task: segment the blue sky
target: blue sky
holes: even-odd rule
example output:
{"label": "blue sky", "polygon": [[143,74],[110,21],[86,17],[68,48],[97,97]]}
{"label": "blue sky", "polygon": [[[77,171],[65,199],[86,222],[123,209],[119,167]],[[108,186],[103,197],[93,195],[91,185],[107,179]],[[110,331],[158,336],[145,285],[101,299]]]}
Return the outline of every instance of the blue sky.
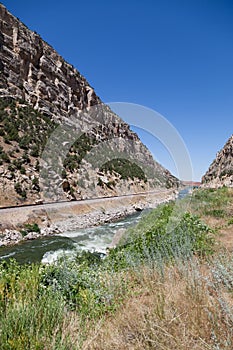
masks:
{"label": "blue sky", "polygon": [[[14,1],[2,0],[2,3],[31,29],[36,31],[64,57],[69,63],[73,64],[95,89],[96,92],[104,102],[128,102],[143,105],[160,113],[177,129],[184,141],[190,154],[194,171],[194,180],[199,180],[215,157],[217,151],[222,147],[233,132],[233,0],[122,0],[114,1],[46,0],[34,1],[28,0]],[[152,136],[138,129],[139,135],[155,156],[161,163],[175,173],[172,161],[167,153]]]}

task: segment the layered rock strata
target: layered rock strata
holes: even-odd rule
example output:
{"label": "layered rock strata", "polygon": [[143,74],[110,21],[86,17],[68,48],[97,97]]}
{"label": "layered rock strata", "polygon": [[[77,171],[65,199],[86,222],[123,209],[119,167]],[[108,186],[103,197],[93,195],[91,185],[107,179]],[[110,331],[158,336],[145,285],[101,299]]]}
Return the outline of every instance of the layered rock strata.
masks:
{"label": "layered rock strata", "polygon": [[217,153],[216,157],[205,174],[202,179],[202,186],[207,187],[211,187],[215,188],[225,186],[229,187],[233,187],[233,136],[232,134],[222,149]]}

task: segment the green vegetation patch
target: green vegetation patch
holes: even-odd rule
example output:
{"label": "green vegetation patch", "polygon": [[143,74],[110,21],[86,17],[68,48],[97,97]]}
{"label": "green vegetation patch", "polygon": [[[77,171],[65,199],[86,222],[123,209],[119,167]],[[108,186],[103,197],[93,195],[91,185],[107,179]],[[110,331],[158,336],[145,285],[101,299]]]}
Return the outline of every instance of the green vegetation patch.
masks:
{"label": "green vegetation patch", "polygon": [[19,194],[22,198],[26,199],[27,195],[26,191],[24,190],[19,182],[16,182],[14,186],[14,188],[17,194]]}
{"label": "green vegetation patch", "polygon": [[190,203],[192,211],[195,211],[198,215],[211,216],[217,218],[221,218],[228,217],[231,213],[230,204],[232,201],[232,190],[224,186],[221,188],[215,189],[209,188],[211,189],[199,189],[193,192]]}
{"label": "green vegetation patch", "polygon": [[135,180],[133,179],[137,178],[146,182],[147,180],[146,176],[144,172],[137,164],[126,159],[116,158],[105,163],[99,170],[106,173],[109,172],[112,174],[114,172],[118,173],[121,177],[123,179],[130,179]]}
{"label": "green vegetation patch", "polygon": [[233,169],[229,169],[231,168],[227,169],[226,169],[221,172],[220,177],[221,178],[225,176],[232,176],[233,174]]}
{"label": "green vegetation patch", "polygon": [[86,155],[87,153],[91,151],[92,147],[98,143],[98,142],[95,137],[91,136],[87,134],[82,134],[73,144],[70,149],[69,152],[66,157],[63,164],[65,169],[71,172],[73,172],[77,169],[78,169],[82,160]]}
{"label": "green vegetation patch", "polygon": [[23,236],[26,236],[28,233],[33,232],[40,233],[41,231],[37,223],[32,223],[34,224],[25,224],[22,230],[20,231]]}
{"label": "green vegetation patch", "polygon": [[49,136],[53,132],[57,125],[53,120],[47,116],[42,114],[35,110],[24,101],[16,100],[12,98],[0,98],[0,127],[1,131],[0,135],[3,139],[5,143],[10,144],[15,141],[20,149],[28,151],[32,157],[38,157],[42,151],[46,143]]}
{"label": "green vegetation patch", "polygon": [[63,321],[65,313],[65,304],[61,294],[56,292],[50,288],[44,288],[41,284],[41,267],[38,265],[24,266],[19,266],[16,262],[12,261],[7,264],[4,262],[0,264],[0,326],[1,350],[47,349],[49,344],[51,344],[50,349],[58,349],[61,335]]}
{"label": "green vegetation patch", "polygon": [[208,255],[213,253],[214,244],[215,240],[213,231],[196,216],[186,212],[180,217],[173,215],[174,203],[165,204],[160,206],[143,218],[141,220],[136,227],[129,229],[121,241],[121,245],[109,253],[112,258],[115,266],[127,266],[130,264],[143,264],[147,262],[154,264],[160,263],[166,261],[171,261],[178,258],[186,259],[194,254],[202,256]]}

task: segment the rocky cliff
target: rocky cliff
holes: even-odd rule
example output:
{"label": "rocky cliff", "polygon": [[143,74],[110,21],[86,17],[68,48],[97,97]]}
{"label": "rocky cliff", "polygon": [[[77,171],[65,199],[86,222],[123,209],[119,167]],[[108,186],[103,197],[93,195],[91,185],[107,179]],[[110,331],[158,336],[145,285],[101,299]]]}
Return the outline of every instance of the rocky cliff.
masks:
{"label": "rocky cliff", "polygon": [[217,154],[215,159],[210,166],[206,173],[202,179],[202,186],[207,187],[220,187],[224,185],[229,187],[233,187],[233,134],[229,139],[225,145]]}
{"label": "rocky cliff", "polygon": [[178,180],[154,160],[148,150],[125,122],[102,103],[86,80],[73,66],[69,64],[49,45],[36,33],[31,31],[0,4],[0,165],[0,190],[1,206],[29,203],[42,200],[47,201],[53,201],[67,199],[78,199],[141,192],[160,187],[172,188],[178,186]]}

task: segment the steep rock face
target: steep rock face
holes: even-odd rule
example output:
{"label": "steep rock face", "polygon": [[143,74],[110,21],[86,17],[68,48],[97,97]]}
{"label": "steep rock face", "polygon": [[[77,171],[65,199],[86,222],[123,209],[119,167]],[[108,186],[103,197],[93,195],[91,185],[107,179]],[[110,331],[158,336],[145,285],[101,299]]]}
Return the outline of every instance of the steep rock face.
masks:
{"label": "steep rock face", "polygon": [[36,33],[31,31],[23,24],[7,11],[3,5],[0,5],[0,43],[1,57],[0,61],[1,77],[1,95],[9,96],[9,95],[26,100],[31,105],[38,110],[58,119],[61,119],[75,113],[89,106],[94,105],[100,102],[94,91],[76,69],[64,61],[63,58]]}
{"label": "steep rock face", "polygon": [[215,159],[210,166],[206,173],[202,179],[202,186],[207,187],[220,187],[224,185],[229,187],[233,187],[233,134],[229,139],[225,145],[217,154]]}
{"label": "steep rock face", "polygon": [[[102,103],[83,76],[71,65],[64,61],[62,57],[36,33],[31,31],[0,4],[0,96],[2,100],[1,108],[0,125],[2,129],[0,133],[0,187],[1,205],[29,203],[42,199],[51,201],[63,199],[77,199],[140,192],[159,187],[176,187],[179,183],[170,173],[155,161],[148,150],[141,142],[136,134],[132,132],[127,124]],[[111,165],[102,172],[101,167],[113,159],[123,159],[128,157],[128,168],[132,170],[127,176],[120,166],[113,169]],[[43,148],[50,143],[54,152],[43,153]],[[146,176],[141,176],[136,166],[146,171]],[[44,137],[33,137],[32,131],[36,134]],[[75,127],[78,137],[74,136]],[[13,133],[14,125],[18,128]],[[10,108],[5,101],[9,101]],[[54,161],[54,154],[58,155]]]}

